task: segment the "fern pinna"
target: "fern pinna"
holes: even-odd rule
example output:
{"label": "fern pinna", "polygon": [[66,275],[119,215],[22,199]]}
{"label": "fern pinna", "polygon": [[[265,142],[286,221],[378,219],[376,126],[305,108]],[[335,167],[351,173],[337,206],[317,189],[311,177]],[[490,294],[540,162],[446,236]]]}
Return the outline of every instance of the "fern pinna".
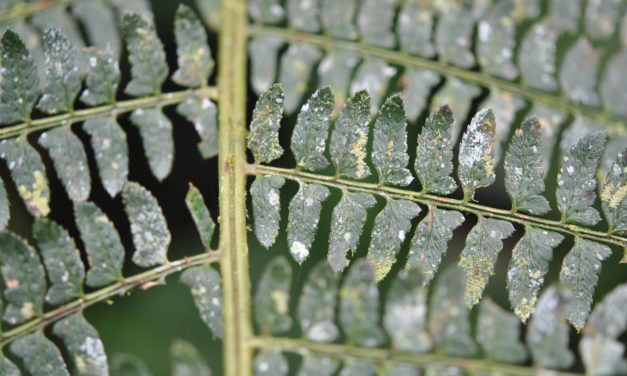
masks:
{"label": "fern pinna", "polygon": [[[614,272],[627,245],[625,91],[626,5],[614,0],[479,1],[369,0],[197,0],[202,20],[188,6],[180,6],[175,17],[176,70],[170,68],[165,49],[155,30],[156,18],[146,0],[65,0],[33,2],[0,1],[3,34],[0,49],[0,157],[7,167],[0,178],[0,264],[2,291],[1,375],[150,375],[152,371],[134,354],[106,354],[107,343],[83,313],[86,308],[137,288],[146,289],[163,284],[172,273],[190,292],[208,336],[222,339],[223,364],[207,363],[202,355],[216,348],[200,348],[177,338],[170,345],[171,374],[178,375],[272,375],[576,375],[619,375],[627,372],[624,356],[627,296],[623,278],[603,297],[598,291],[609,266]],[[160,197],[154,187],[171,182],[177,159],[190,153],[208,159],[218,156],[216,176],[203,169],[192,174],[217,182],[220,213],[209,213],[215,197],[190,183],[185,197]],[[198,252],[172,260],[176,218],[168,208],[178,199],[196,228]],[[183,118],[193,124],[199,144],[174,150]],[[217,86],[211,86],[214,64],[204,23],[219,33]],[[250,55],[250,87],[259,96],[247,126],[247,55]],[[149,169],[153,182],[134,179],[133,169]],[[26,227],[18,225],[27,212],[32,219]],[[503,192],[507,205],[494,198]]]}

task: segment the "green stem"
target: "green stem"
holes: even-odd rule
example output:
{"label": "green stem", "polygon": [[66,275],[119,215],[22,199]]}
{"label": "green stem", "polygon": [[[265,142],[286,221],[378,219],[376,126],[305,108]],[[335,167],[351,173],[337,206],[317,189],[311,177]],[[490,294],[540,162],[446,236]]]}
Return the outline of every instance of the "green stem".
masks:
{"label": "green stem", "polygon": [[486,359],[473,359],[459,358],[437,353],[414,353],[392,349],[363,348],[347,344],[337,344],[317,343],[299,339],[267,337],[256,337],[249,340],[249,345],[254,348],[267,349],[273,349],[304,354],[312,354],[341,358],[350,358],[365,359],[381,363],[406,363],[428,368],[439,365],[460,367],[473,373],[500,374],[515,376],[530,376],[544,373],[559,376],[575,376],[579,374],[529,367],[499,363]]}
{"label": "green stem", "polygon": [[124,279],[115,283],[84,295],[83,297],[64,304],[52,310],[37,318],[20,325],[4,333],[0,337],[0,348],[4,345],[13,341],[20,337],[33,332],[84,309],[96,303],[107,300],[117,295],[121,295],[138,286],[146,288],[150,287],[147,283],[163,279],[169,275],[195,266],[219,262],[221,257],[221,252],[217,251],[210,251],[193,256],[170,262]]}
{"label": "green stem", "polygon": [[545,92],[505,80],[479,72],[463,69],[450,64],[440,62],[409,54],[405,52],[389,50],[357,42],[336,39],[329,36],[305,33],[272,26],[255,24],[247,26],[249,35],[276,35],[289,42],[306,42],[320,47],[327,50],[342,50],[354,52],[360,55],[384,59],[391,63],[403,66],[413,66],[427,69],[437,72],[443,76],[452,76],[486,87],[493,87],[522,97],[534,103],[543,103],[573,114],[581,114],[600,122],[612,126],[617,135],[627,133],[627,122],[621,116],[605,112],[600,109],[570,102],[564,95]]}
{"label": "green stem", "polygon": [[0,139],[4,139],[19,136],[19,135],[48,129],[62,125],[69,124],[99,117],[107,117],[132,111],[136,109],[158,106],[167,106],[179,103],[192,95],[196,94],[210,97],[208,98],[217,99],[217,89],[212,87],[198,89],[191,89],[151,96],[117,102],[113,105],[105,105],[79,110],[69,113],[41,118],[27,122],[18,124],[0,129]]}
{"label": "green stem", "polygon": [[513,213],[509,210],[494,208],[462,200],[421,193],[403,189],[381,186],[376,184],[340,179],[334,177],[282,168],[261,165],[257,166],[249,165],[247,170],[249,174],[255,175],[264,174],[273,174],[278,175],[301,182],[308,182],[317,183],[344,190],[348,189],[375,194],[380,196],[410,200],[421,204],[458,210],[463,212],[506,220],[512,222],[542,228],[588,239],[599,242],[614,244],[623,247],[627,247],[627,239],[619,236],[600,231],[596,231],[575,225],[519,213]]}
{"label": "green stem", "polygon": [[223,345],[225,376],[250,375],[252,371],[252,352],[245,344],[247,339],[252,336],[251,294],[249,275],[246,218],[246,143],[247,55],[245,31],[247,20],[247,0],[223,0],[220,25],[218,86],[220,91],[219,122],[220,127],[219,150],[220,191],[219,195],[220,217],[220,249],[224,252],[221,266],[224,297],[224,321],[225,333]]}
{"label": "green stem", "polygon": [[50,0],[40,0],[29,3],[19,3],[7,10],[0,13],[0,23],[7,23],[16,20],[21,20],[27,18],[33,14],[55,6],[62,6],[64,7],[76,0],[58,0],[54,1]]}

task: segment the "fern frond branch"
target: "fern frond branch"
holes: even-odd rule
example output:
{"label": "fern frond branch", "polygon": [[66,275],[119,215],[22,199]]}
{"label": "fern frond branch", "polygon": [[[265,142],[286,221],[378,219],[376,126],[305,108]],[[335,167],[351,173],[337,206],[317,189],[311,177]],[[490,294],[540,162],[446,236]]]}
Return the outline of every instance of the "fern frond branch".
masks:
{"label": "fern frond branch", "polygon": [[211,264],[220,262],[222,254],[220,251],[208,251],[194,256],[182,258],[126,278],[113,284],[99,289],[93,292],[87,294],[83,297],[69,302],[58,307],[51,311],[47,312],[40,317],[29,321],[1,334],[0,337],[0,348],[18,338],[45,327],[57,321],[82,310],[96,303],[108,300],[116,295],[123,295],[133,288],[140,287],[148,288],[151,286],[146,283],[160,280],[171,274],[179,272],[194,266]]}
{"label": "fern frond branch", "polygon": [[290,169],[259,165],[248,165],[247,172],[252,175],[269,174],[279,175],[283,177],[301,182],[316,183],[336,188],[342,190],[346,189],[370,193],[385,197],[410,200],[420,204],[452,209],[483,216],[497,218],[527,226],[528,225],[577,236],[595,241],[617,245],[623,247],[627,247],[627,239],[615,235],[593,230],[572,224],[562,223],[558,221],[541,218],[534,216],[491,207],[458,199],[437,196],[404,189],[382,186],[376,184],[354,181]]}
{"label": "fern frond branch", "polygon": [[224,338],[223,347],[225,376],[245,376],[252,374],[252,352],[245,344],[245,340],[252,336],[252,321],[247,238],[246,221],[246,146],[247,54],[245,29],[248,20],[247,7],[247,0],[222,0],[219,39],[218,87],[220,92],[219,119],[219,168],[220,248],[224,253],[221,269],[223,280]]}
{"label": "fern frond branch", "polygon": [[369,56],[383,59],[389,62],[403,66],[413,66],[427,69],[437,72],[443,76],[452,76],[486,87],[495,87],[499,89],[522,97],[532,102],[539,102],[565,111],[572,114],[580,113],[597,121],[611,126],[617,134],[623,134],[627,132],[627,121],[619,115],[609,113],[599,109],[578,104],[572,102],[562,95],[549,93],[498,78],[485,73],[468,70],[443,62],[412,55],[402,51],[396,51],[368,45],[363,43],[337,39],[328,36],[306,33],[291,29],[287,29],[265,25],[248,25],[248,34],[252,36],[257,35],[273,35],[278,36],[290,42],[306,42],[328,50],[343,50],[356,53],[362,56]]}
{"label": "fern frond branch", "polygon": [[0,140],[34,132],[48,129],[63,125],[84,121],[93,118],[109,116],[115,116],[141,108],[145,108],[157,106],[167,106],[176,104],[181,102],[193,94],[198,94],[216,100],[218,99],[217,89],[214,87],[207,87],[203,88],[183,90],[174,92],[164,93],[158,95],[127,100],[117,102],[112,105],[104,105],[75,111],[71,113],[66,113],[58,115],[50,116],[18,124],[0,129]]}
{"label": "fern frond branch", "polygon": [[58,0],[54,1],[48,0],[39,0],[31,3],[19,3],[7,10],[0,13],[0,23],[10,22],[16,20],[24,19],[35,13],[36,13],[55,6],[65,6],[74,2],[76,0]]}
{"label": "fern frond branch", "polygon": [[390,349],[365,348],[347,344],[340,344],[318,343],[300,339],[269,337],[254,337],[248,341],[249,346],[260,349],[273,349],[304,354],[310,353],[338,358],[353,358],[364,359],[384,363],[407,363],[422,367],[442,365],[459,367],[472,372],[492,374],[493,373],[515,376],[528,376],[537,375],[543,372],[557,376],[579,376],[580,374],[515,365],[499,363],[486,359],[478,359],[458,358],[439,353],[413,353]]}

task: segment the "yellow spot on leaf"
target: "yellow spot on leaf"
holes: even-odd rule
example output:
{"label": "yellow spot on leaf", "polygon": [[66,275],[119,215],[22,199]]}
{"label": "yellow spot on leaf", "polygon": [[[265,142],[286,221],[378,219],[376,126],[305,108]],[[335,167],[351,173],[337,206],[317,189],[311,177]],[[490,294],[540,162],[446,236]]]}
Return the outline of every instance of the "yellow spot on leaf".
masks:
{"label": "yellow spot on leaf", "polygon": [[277,308],[278,313],[282,314],[286,314],[288,310],[288,298],[287,294],[283,291],[279,290],[274,290],[271,295],[272,299],[274,302]]}
{"label": "yellow spot on leaf", "polygon": [[45,176],[38,170],[33,173],[35,181],[30,190],[25,186],[22,185],[18,187],[18,191],[21,197],[25,200],[28,210],[33,213],[41,214],[43,216],[47,216],[50,211],[49,204],[49,197],[42,195],[47,186],[47,182]]}
{"label": "yellow spot on leaf", "polygon": [[34,314],[33,304],[30,302],[25,302],[22,307],[20,311],[23,318],[26,319],[26,320],[31,318]]}
{"label": "yellow spot on leaf", "polygon": [[515,312],[518,317],[524,322],[525,322],[533,311],[537,300],[537,297],[533,296],[530,300],[525,298],[521,300],[521,301],[519,306],[515,308]]}
{"label": "yellow spot on leaf", "polygon": [[366,172],[366,167],[365,159],[367,154],[366,153],[367,134],[363,132],[358,132],[358,139],[353,145],[350,153],[356,157],[356,177],[361,178],[365,176]]}
{"label": "yellow spot on leaf", "polygon": [[6,284],[7,288],[11,289],[16,288],[20,285],[20,281],[16,279],[11,279],[6,282]]}
{"label": "yellow spot on leaf", "polygon": [[627,195],[627,183],[620,184],[608,183],[604,188],[601,194],[601,200],[607,203],[610,208],[614,209],[618,208],[622,201]]}

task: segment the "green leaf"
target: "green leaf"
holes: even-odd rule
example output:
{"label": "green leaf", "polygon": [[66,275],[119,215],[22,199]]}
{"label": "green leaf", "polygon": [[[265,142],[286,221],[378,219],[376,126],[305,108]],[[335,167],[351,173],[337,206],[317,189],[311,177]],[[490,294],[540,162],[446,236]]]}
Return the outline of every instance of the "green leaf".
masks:
{"label": "green leaf", "polygon": [[330,194],[329,189],[324,186],[316,184],[304,184],[300,186],[298,193],[291,200],[289,206],[289,212],[287,232],[287,238],[290,251],[293,258],[300,264],[309,256],[310,251],[317,229],[323,202]]}
{"label": "green leaf", "polygon": [[6,357],[2,354],[0,352],[0,374],[7,376],[21,376],[21,373],[16,365]]}
{"label": "green leaf", "polygon": [[138,376],[151,376],[152,374],[142,360],[132,355],[128,354],[124,354],[116,353],[111,358],[111,375]]}
{"label": "green leaf", "polygon": [[[407,106],[405,109],[408,121],[415,122],[419,116],[427,106],[431,90],[435,86],[440,82],[440,76],[432,71],[414,67],[409,67],[404,70],[404,74],[400,79],[403,89],[400,95]],[[407,1],[406,4],[412,4],[412,1]]]}
{"label": "green leaf", "polygon": [[73,110],[75,100],[81,88],[81,82],[79,64],[79,57],[75,48],[60,30],[56,28],[50,28],[45,31],[43,37],[43,43],[46,59],[45,57],[47,85],[39,102],[38,108],[45,112],[53,114],[61,112],[68,112]]}
{"label": "green leaf", "polygon": [[464,298],[466,306],[470,308],[474,305],[478,303],[488,282],[489,277],[494,273],[494,268],[498,254],[501,250],[503,246],[502,240],[511,236],[514,231],[514,227],[510,222],[488,218],[487,219],[480,216],[477,223],[470,232],[467,237],[465,246],[462,252],[459,264],[464,272],[466,283],[466,289]]}
{"label": "green leaf", "polygon": [[328,166],[329,162],[324,155],[326,150],[326,143],[331,115],[334,104],[334,97],[331,90],[328,86],[317,90],[301,108],[292,135],[290,146],[298,168],[302,168],[313,171],[321,170]]}
{"label": "green leaf", "polygon": [[160,181],[166,178],[171,172],[174,156],[174,143],[172,133],[172,124],[168,117],[164,115],[161,108],[149,108],[145,109],[138,109],[132,112],[130,119],[133,124],[139,129],[143,144],[145,154],[152,172],[155,177]]}
{"label": "green leaf", "polygon": [[290,287],[292,283],[292,268],[288,260],[283,256],[278,256],[273,258],[265,268],[258,284],[254,298],[254,318],[262,334],[279,334],[288,331],[292,325],[292,319],[289,311],[290,307]]}
{"label": "green leaf", "polygon": [[65,347],[73,362],[73,372],[78,375],[103,376],[109,375],[109,369],[106,355],[103,344],[96,330],[84,317],[82,313],[76,313],[54,324],[52,331],[53,334],[63,340]]}
{"label": "green leaf", "polygon": [[573,145],[563,157],[557,181],[558,185],[556,193],[557,203],[562,216],[562,221],[576,222],[588,225],[594,225],[600,221],[600,216],[597,210],[592,207],[596,197],[597,182],[595,176],[607,137],[603,131],[597,131],[581,138],[577,144]]}
{"label": "green leaf", "polygon": [[253,182],[250,188],[250,192],[252,200],[252,204],[254,223],[254,229],[256,237],[261,244],[267,248],[274,244],[279,231],[280,213],[281,206],[280,203],[280,189],[285,183],[285,178],[278,176],[266,175],[264,176],[258,176]]}
{"label": "green leaf", "polygon": [[383,324],[391,339],[393,348],[411,352],[424,352],[430,350],[432,346],[432,341],[426,330],[427,324],[426,316],[427,312],[427,290],[423,287],[423,278],[419,269],[415,268],[408,270],[401,270],[393,281],[387,294]]}
{"label": "green leaf", "polygon": [[436,348],[449,355],[467,357],[475,355],[477,351],[477,347],[470,334],[469,311],[464,304],[464,276],[460,269],[454,265],[443,269],[435,283],[429,306],[428,327]]}
{"label": "green leaf", "polygon": [[198,231],[202,242],[206,250],[211,250],[211,242],[215,228],[215,224],[206,205],[203,197],[199,190],[190,182],[188,191],[185,198],[186,204]]}
{"label": "green leaf", "polygon": [[94,204],[90,202],[78,202],[74,204],[74,214],[77,226],[80,232],[82,241],[89,260],[90,268],[87,274],[86,283],[91,287],[100,287],[122,279],[122,270],[125,252],[118,234],[112,223],[103,211]]}
{"label": "green leaf", "polygon": [[[413,55],[417,55],[429,58],[435,56],[435,48],[432,42],[432,34],[434,19],[434,9],[430,5],[419,0],[410,0],[404,2],[398,16],[396,31],[399,38],[399,42],[402,49]],[[406,101],[408,104],[413,102]]]}
{"label": "green leaf", "polygon": [[613,164],[605,179],[605,182],[600,196],[602,204],[603,211],[608,222],[609,233],[619,233],[617,234],[627,233],[627,148],[619,154],[616,160]]}
{"label": "green leaf", "polygon": [[162,43],[159,39],[153,26],[145,19],[140,15],[136,13],[124,14],[123,23],[123,31],[127,46],[129,59],[131,66],[131,80],[125,88],[125,93],[134,96],[142,96],[156,94],[161,92],[161,86],[167,77],[168,73],[168,67]]}
{"label": "green leaf", "polygon": [[284,106],[286,113],[293,113],[298,107],[307,89],[307,85],[303,83],[308,81],[315,65],[322,56],[321,50],[309,43],[296,43],[289,46],[287,50],[282,56],[280,66],[280,71],[278,80],[286,92]]}
{"label": "green leaf", "polygon": [[69,376],[69,373],[58,348],[40,332],[32,334],[19,338],[10,344],[10,351],[23,361],[23,365],[30,376]]}
{"label": "green leaf", "polygon": [[45,167],[38,152],[28,143],[27,139],[22,137],[0,141],[0,157],[5,160],[10,171],[13,180],[21,197],[26,205],[28,212],[37,217],[46,217],[50,211],[49,203],[50,199],[50,192],[45,172]]}
{"label": "green leaf", "polygon": [[359,33],[362,41],[369,44],[386,48],[391,48],[396,46],[396,35],[391,31],[394,24],[397,0],[362,0],[356,20],[359,28]]}
{"label": "green leaf", "polygon": [[89,45],[94,46],[102,50],[109,48],[113,56],[119,56],[121,51],[121,40],[116,18],[112,8],[103,0],[80,0],[74,2],[71,7],[72,13],[80,22],[84,29],[89,41]]}
{"label": "green leaf", "polygon": [[259,95],[270,88],[272,84],[276,81],[276,72],[278,65],[279,50],[283,45],[283,39],[273,35],[262,35],[251,38],[248,44],[248,50],[250,57],[250,82],[254,92]]}
{"label": "green leaf", "polygon": [[135,249],[132,258],[133,262],[138,265],[144,267],[159,265],[167,262],[167,253],[171,240],[171,235],[164,215],[155,197],[145,188],[137,183],[132,182],[128,182],[122,190],[122,196],[126,213],[129,221]]}
{"label": "green leaf", "polygon": [[276,350],[263,350],[255,355],[253,369],[255,376],[287,376],[289,373],[289,368],[287,360],[281,352]]}
{"label": "green leaf", "polygon": [[344,366],[340,372],[338,376],[375,376],[377,373],[377,366],[375,362],[368,359],[350,358],[345,361]]}
{"label": "green leaf", "polygon": [[599,96],[596,92],[597,80],[599,66],[601,59],[601,53],[593,48],[589,41],[584,37],[580,37],[580,39],[568,50],[563,58],[563,63],[559,72],[559,78],[560,84],[565,94],[572,102],[579,103],[590,106],[597,106],[600,102]]}
{"label": "green leaf", "polygon": [[557,82],[555,78],[556,66],[556,49],[559,33],[550,23],[541,21],[535,24],[528,30],[520,43],[518,55],[518,62],[523,82],[531,87],[545,91],[554,91],[557,87]]}
{"label": "green leaf", "polygon": [[549,3],[549,20],[558,30],[564,32],[575,33],[579,26],[579,21],[583,6],[582,0],[551,0]]}
{"label": "green leaf", "polygon": [[321,20],[323,25],[324,31],[334,37],[345,39],[355,39],[358,35],[353,22],[357,11],[358,4],[357,0],[345,0],[341,1],[331,0],[322,0],[321,15]]}
{"label": "green leaf", "polygon": [[122,189],[127,180],[129,169],[129,153],[126,135],[118,123],[115,117],[104,117],[100,118],[88,119],[83,125],[83,129],[89,134],[94,155],[98,170],[101,183],[107,192],[111,197],[115,197]]}
{"label": "green leaf", "polygon": [[611,255],[610,247],[577,237],[575,240],[575,244],[564,259],[560,273],[560,281],[571,288],[574,296],[568,310],[568,320],[579,330],[584,326],[592,305],[592,297],[600,274],[602,261]]}
{"label": "green leaf", "polygon": [[284,95],[282,86],[279,84],[275,84],[262,94],[257,101],[253,112],[248,135],[248,147],[254,155],[255,163],[270,162],[278,158],[283,154],[283,150],[279,142],[278,136],[283,110]]}
{"label": "green leaf", "polygon": [[472,43],[472,37],[475,20],[467,14],[470,12],[469,5],[466,5],[461,2],[448,2],[440,5],[440,12],[437,24],[435,30],[435,42],[440,58],[459,66],[469,68],[475,64],[474,56],[471,49]]}
{"label": "green leaf", "polygon": [[69,12],[66,11],[66,7],[49,7],[46,9],[42,9],[34,13],[33,14],[29,21],[43,32],[50,28],[58,28],[76,48],[81,49],[84,45],[83,37],[77,22],[71,17]]}
{"label": "green leaf", "polygon": [[8,29],[3,35],[0,45],[0,72],[4,79],[0,83],[0,123],[9,123],[26,120],[30,119],[30,114],[39,96],[38,90],[39,84],[39,79],[37,73],[37,69],[26,47],[18,35],[18,34]]}
{"label": "green leaf", "polygon": [[390,79],[396,74],[397,68],[387,64],[386,60],[375,58],[370,58],[362,62],[358,67],[355,73],[350,86],[350,92],[355,93],[364,90],[369,93],[371,102],[370,113],[375,114],[381,103],[388,89]]}
{"label": "green leaf", "polygon": [[544,277],[549,269],[549,263],[552,259],[552,252],[563,240],[564,236],[558,233],[533,227],[527,225],[524,236],[518,242],[512,252],[512,257],[510,261],[507,276],[509,299],[516,315],[525,323],[535,307],[538,293],[544,281]]}
{"label": "green leaf", "polygon": [[344,176],[355,179],[361,179],[371,175],[370,169],[365,160],[367,156],[368,130],[370,106],[370,97],[366,91],[359,91],[347,100],[345,107],[342,109],[331,133],[329,148],[332,160],[336,170],[336,176]]}
{"label": "green leaf", "polygon": [[336,99],[336,108],[339,108],[341,104],[347,96],[348,87],[355,68],[361,59],[358,55],[351,52],[340,50],[330,50],[320,62],[317,69],[318,81],[319,86],[330,86]]}
{"label": "green leaf", "polygon": [[[627,78],[624,74],[624,68],[627,64],[627,49],[623,48],[619,53],[610,57],[606,67],[604,69],[603,77],[600,86],[600,93],[603,100],[604,107],[611,112],[624,116],[627,116],[627,108],[625,108],[622,97],[624,94],[625,86],[627,86]],[[627,26],[624,28],[627,32]],[[626,26],[627,22],[623,22]]]}
{"label": "green leaf", "polygon": [[275,24],[280,22],[284,19],[285,11],[280,0],[250,0],[248,3],[248,11],[252,19],[260,23]]}
{"label": "green leaf", "polygon": [[181,281],[189,286],[197,308],[203,321],[217,338],[222,338],[224,334],[223,323],[222,295],[220,273],[210,266],[198,266],[184,271],[181,276]]}
{"label": "green leaf", "polygon": [[178,65],[178,69],[172,76],[172,80],[179,85],[190,87],[197,87],[205,85],[207,80],[213,69],[214,64],[209,47],[207,39],[207,35],[203,25],[193,10],[186,5],[180,4],[176,12],[174,30],[177,48]]}
{"label": "green leaf", "polygon": [[11,325],[20,324],[42,314],[46,284],[44,269],[36,252],[27,242],[14,233],[5,230],[0,233],[0,259],[2,275],[4,283],[4,297],[8,304],[5,309],[3,319]]}
{"label": "green leaf", "polygon": [[421,374],[420,370],[416,366],[409,364],[398,364],[394,365],[389,365],[388,367],[382,375],[385,376],[420,376]]}
{"label": "green leaf", "polygon": [[508,363],[523,363],[527,358],[527,352],[523,343],[520,342],[520,322],[516,316],[503,309],[487,297],[480,305],[479,314],[477,324],[477,341],[482,347],[486,357],[497,362]]}
{"label": "green leaf", "polygon": [[386,336],[380,326],[379,320],[380,312],[379,291],[375,279],[375,273],[371,264],[365,258],[360,258],[353,263],[348,272],[340,289],[339,321],[348,343],[366,347],[376,347],[382,344]]}
{"label": "green leaf", "polygon": [[10,217],[10,201],[8,197],[4,181],[1,177],[0,180],[0,230],[5,229],[8,224]]}
{"label": "green leaf", "polygon": [[620,19],[622,1],[618,0],[592,0],[587,3],[587,7],[584,13],[586,25],[586,33],[594,39],[605,39],[611,37],[618,27],[618,23]]}
{"label": "green leaf", "polygon": [[561,110],[539,103],[534,103],[530,113],[538,119],[542,129],[541,146],[540,150],[542,155],[544,177],[549,171],[550,164],[553,154],[554,147],[556,143],[558,134],[561,126],[567,118],[567,114]]}
{"label": "green leaf", "polygon": [[495,131],[496,126],[494,114],[491,109],[482,109],[473,118],[462,138],[460,145],[458,157],[458,175],[466,198],[472,199],[477,188],[487,186],[493,183],[495,179],[495,175],[494,171],[495,165],[495,155],[494,151]]}
{"label": "green leaf", "polygon": [[335,375],[340,365],[339,360],[329,357],[310,354],[304,354],[302,362],[297,376],[330,376]]}
{"label": "green leaf", "polygon": [[91,181],[86,153],[83,145],[79,138],[74,134],[69,126],[55,128],[41,134],[38,140],[39,144],[48,150],[58,176],[65,188],[70,199],[74,201],[84,201],[89,197],[91,190]]}
{"label": "green leaf", "polygon": [[357,249],[357,245],[365,223],[367,218],[367,209],[373,207],[376,203],[374,196],[366,193],[354,193],[347,191],[342,191],[342,197],[338,204],[334,207],[331,222],[329,240],[328,261],[332,269],[336,272],[340,272],[348,265],[349,261],[346,256],[350,253],[353,254]]}
{"label": "green leaf", "polygon": [[388,273],[395,262],[401,246],[405,239],[411,225],[411,220],[420,214],[421,209],[416,203],[405,200],[387,200],[386,205],[376,217],[372,233],[372,237],[367,258],[374,268],[376,281],[381,281]]}
{"label": "green leaf", "polygon": [[174,376],[211,376],[211,370],[197,349],[192,343],[179,339],[174,339],[169,350],[171,369],[171,374]]}
{"label": "green leaf", "polygon": [[416,156],[414,168],[422,186],[423,192],[433,192],[444,195],[452,193],[457,187],[455,180],[450,176],[453,170],[453,151],[454,141],[452,138],[451,130],[454,120],[452,110],[448,105],[444,105],[431,113],[417,139]]}
{"label": "green leaf", "polygon": [[488,14],[478,23],[478,32],[477,51],[478,61],[484,71],[508,80],[514,80],[518,75],[518,69],[512,60],[515,55],[514,53],[516,46],[516,25],[513,19],[514,13],[514,1],[497,2],[488,10]]}
{"label": "green leaf", "polygon": [[548,201],[542,194],[545,188],[544,183],[544,165],[542,153],[540,153],[542,132],[540,122],[535,118],[529,118],[524,121],[519,129],[515,131],[511,141],[504,161],[505,177],[505,187],[512,201],[512,210],[523,210],[533,214],[543,214],[551,210]]}
{"label": "green leaf", "polygon": [[569,349],[569,327],[566,321],[567,311],[573,296],[569,290],[552,286],[545,290],[539,299],[535,310],[527,327],[526,341],[531,354],[534,366],[557,369],[566,369],[570,367],[574,360],[573,355]]}
{"label": "green leaf", "polygon": [[312,269],[302,289],[298,309],[298,316],[300,323],[301,330],[309,340],[316,342],[332,342],[339,336],[339,330],[335,323],[336,304],[338,293],[340,275],[334,272],[324,260],[320,260]]}
{"label": "green leaf", "polygon": [[287,9],[287,19],[291,27],[307,32],[315,33],[319,32],[321,27],[319,18],[321,0],[302,1],[300,0],[288,0],[286,5]]}
{"label": "green leaf", "polygon": [[407,135],[406,131],[407,125],[403,102],[400,96],[396,95],[388,98],[382,107],[380,111],[374,126],[372,152],[371,157],[379,177],[379,184],[387,183],[395,185],[406,186],[414,179],[410,172],[406,167],[409,161],[409,157],[407,153]]}
{"label": "green leaf", "polygon": [[627,284],[621,284],[603,298],[595,307],[586,325],[583,338],[580,342],[579,347],[587,373],[593,375],[608,375],[627,372],[627,363],[623,360],[624,344],[620,342],[619,337],[627,327],[627,315],[617,313],[622,312],[627,305]]}
{"label": "green leaf", "polygon": [[423,274],[422,280],[425,285],[429,283],[433,278],[447,249],[447,244],[453,237],[453,231],[459,227],[464,221],[464,217],[459,211],[445,210],[433,207],[429,207],[429,211],[424,219],[417,226],[413,237],[411,241],[407,263],[407,267],[419,268]]}
{"label": "green leaf", "polygon": [[115,102],[116,95],[120,79],[120,71],[117,60],[114,53],[109,49],[103,51],[92,48],[85,49],[84,56],[88,66],[86,78],[86,88],[82,93],[80,97],[81,101],[88,105],[93,106],[104,104],[111,104]]}
{"label": "green leaf", "polygon": [[462,125],[462,121],[467,118],[472,102],[481,92],[480,87],[461,80],[454,77],[447,77],[444,85],[434,96],[431,102],[432,109],[446,105],[449,105],[455,116],[452,129],[452,141],[457,140]]}
{"label": "green leaf", "polygon": [[45,300],[48,304],[57,305],[63,303],[83,295],[83,283],[85,276],[85,270],[77,247],[74,240],[65,228],[53,221],[45,218],[40,218],[35,220],[33,227],[33,235],[41,252],[51,286],[48,289]]}
{"label": "green leaf", "polygon": [[177,107],[177,112],[186,117],[188,121],[192,122],[197,133],[200,138],[198,145],[198,149],[202,157],[206,159],[214,157],[218,154],[218,141],[219,137],[218,132],[217,118],[218,112],[216,104],[208,98],[204,98],[196,96],[192,96],[180,103]]}

